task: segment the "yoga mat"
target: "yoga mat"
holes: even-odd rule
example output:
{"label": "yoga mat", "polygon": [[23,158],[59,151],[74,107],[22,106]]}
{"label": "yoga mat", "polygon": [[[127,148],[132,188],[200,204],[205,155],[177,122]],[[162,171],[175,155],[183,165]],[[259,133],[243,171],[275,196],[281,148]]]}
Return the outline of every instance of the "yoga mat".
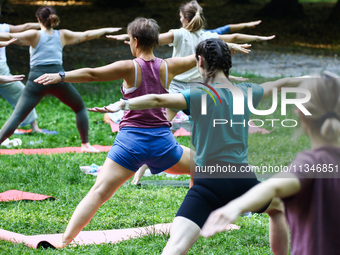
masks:
{"label": "yoga mat", "polygon": [[[105,115],[104,113],[104,123],[109,123],[112,131],[113,133],[118,132],[119,132],[119,125],[118,121],[117,123],[112,120],[111,117],[117,115],[121,115],[121,113],[117,114],[119,113],[111,114],[110,116],[107,112]],[[115,118],[115,119],[120,121],[120,120],[122,116],[121,116],[119,120],[119,117]]]}
{"label": "yoga mat", "polygon": [[113,133],[118,132],[119,132],[119,124],[117,124],[110,120],[110,123],[109,121],[111,129]]}
{"label": "yoga mat", "polygon": [[153,185],[162,187],[166,186],[179,187],[189,187],[189,180],[187,181],[168,180],[167,180],[149,180],[145,181],[141,181],[138,183],[142,186]]}
{"label": "yoga mat", "polygon": [[[158,224],[146,227],[137,228],[121,229],[114,230],[92,231],[81,231],[79,234],[70,245],[84,245],[95,244],[112,243],[116,243],[133,238],[136,238],[152,234],[161,234],[170,232],[171,223],[167,223],[163,224]],[[40,235],[28,236],[5,230],[0,229],[0,240],[5,240],[14,243],[23,243],[27,246],[34,249],[41,248],[55,248],[53,244],[57,244],[63,234],[56,234]],[[237,230],[241,228],[234,224],[229,224],[226,228],[226,230]]]}
{"label": "yoga mat", "polygon": [[0,193],[0,202],[12,201],[25,200],[38,200],[52,199],[54,200],[55,198],[51,196],[44,195],[33,193],[15,190],[10,190]]}
{"label": "yoga mat", "polygon": [[[76,152],[81,153],[81,147],[62,147],[60,148],[52,148],[32,149],[0,149],[0,154],[7,155],[20,154],[18,153],[29,154],[45,154],[64,153],[69,153]],[[102,152],[108,152],[112,146],[93,145],[95,148]]]}
{"label": "yoga mat", "polygon": [[[171,222],[166,224],[158,224],[146,227],[123,229],[110,230],[94,231],[81,231],[79,234],[70,245],[85,245],[94,244],[111,243],[115,243],[133,238],[136,238],[152,234],[156,234],[169,233]],[[58,243],[61,238],[62,234],[54,234],[38,235],[28,236],[5,230],[0,229],[0,239],[8,241],[14,243],[23,243],[28,247],[36,249],[41,247],[46,248],[50,247],[55,249],[54,245]]]}
{"label": "yoga mat", "polygon": [[[24,130],[26,129],[16,129],[14,133],[15,134],[24,134],[31,133],[32,131],[32,129]],[[45,129],[41,129],[42,133],[47,134],[58,134],[58,132],[56,131],[50,131]]]}
{"label": "yoga mat", "polygon": [[190,136],[191,134],[192,133],[186,130],[182,127],[181,128],[175,131],[174,135],[175,137],[184,136]]}

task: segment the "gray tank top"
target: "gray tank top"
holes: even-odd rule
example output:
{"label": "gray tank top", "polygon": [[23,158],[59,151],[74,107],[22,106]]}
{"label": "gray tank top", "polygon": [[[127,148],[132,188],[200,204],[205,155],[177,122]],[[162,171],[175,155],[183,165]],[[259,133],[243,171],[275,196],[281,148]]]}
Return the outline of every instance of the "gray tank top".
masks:
{"label": "gray tank top", "polygon": [[55,29],[53,35],[48,35],[43,31],[41,29],[40,34],[40,39],[38,43],[35,48],[30,47],[30,66],[49,65],[53,64],[58,65],[62,65],[62,53],[63,47],[60,38],[59,31]]}

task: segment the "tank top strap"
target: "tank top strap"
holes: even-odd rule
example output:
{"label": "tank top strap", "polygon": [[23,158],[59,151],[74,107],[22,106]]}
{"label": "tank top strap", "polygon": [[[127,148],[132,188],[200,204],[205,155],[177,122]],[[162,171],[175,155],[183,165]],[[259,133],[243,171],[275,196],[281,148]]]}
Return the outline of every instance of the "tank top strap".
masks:
{"label": "tank top strap", "polygon": [[137,87],[137,79],[138,71],[137,64],[135,60],[132,60],[135,68],[135,76],[134,87]]}
{"label": "tank top strap", "polygon": [[[155,59],[150,61],[146,61],[140,58],[135,58],[134,61],[140,66],[142,73],[142,79],[141,84],[147,83],[150,79],[154,80],[155,81],[157,80],[160,86],[164,87],[166,89],[166,87],[168,83],[168,70],[167,65],[165,62],[166,68],[166,82],[165,86],[163,86],[160,82],[160,77],[159,75],[161,63],[165,60],[156,57]],[[137,80],[137,76],[135,74],[135,80]]]}
{"label": "tank top strap", "polygon": [[165,65],[165,83],[164,87],[167,91],[168,77],[168,68],[167,63],[164,59],[163,61]]}

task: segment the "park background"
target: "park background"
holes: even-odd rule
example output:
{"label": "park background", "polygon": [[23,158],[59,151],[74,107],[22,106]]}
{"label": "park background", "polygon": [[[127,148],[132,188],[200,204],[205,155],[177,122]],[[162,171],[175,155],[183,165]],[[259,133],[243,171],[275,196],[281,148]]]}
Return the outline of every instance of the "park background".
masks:
{"label": "park background", "polygon": [[[237,23],[261,19],[263,23],[254,29],[242,30],[245,33],[277,36],[273,41],[262,43],[254,43],[250,55],[238,54],[233,57],[233,74],[249,77],[253,81],[260,82],[281,77],[310,74],[327,69],[340,74],[338,57],[340,36],[337,15],[332,17],[332,13],[336,8],[336,1],[307,1],[285,0],[283,5],[275,13],[275,7],[265,7],[272,2],[282,2],[282,0],[265,1],[255,0],[230,1],[213,0],[201,2],[207,22],[207,28],[213,28],[230,23]],[[75,207],[94,183],[95,177],[83,174],[79,169],[79,165],[103,164],[107,153],[91,154],[68,153],[47,155],[1,155],[0,192],[13,189],[55,196],[58,200],[39,202],[14,202],[0,203],[0,228],[28,235],[62,233]],[[183,1],[139,0],[111,1],[99,0],[97,1],[9,1],[11,9],[3,9],[1,21],[14,25],[34,21],[37,4],[54,4],[61,21],[59,28],[65,28],[77,31],[109,26],[126,28],[127,24],[138,16],[157,19],[162,32],[179,27],[178,6]],[[146,226],[159,223],[171,222],[188,188],[181,188],[148,186],[138,187],[125,184],[109,201],[103,205],[85,230],[113,229]],[[188,254],[271,254],[268,238],[268,216],[254,214],[251,218],[243,217],[236,223],[242,228],[240,230],[221,233],[210,239],[200,238]],[[58,135],[14,135],[23,141],[21,148],[48,148],[72,146],[80,146],[80,141],[72,111],[55,98],[47,97],[36,107],[41,128],[58,131]],[[309,147],[309,143],[304,136],[292,140],[295,129],[277,127],[268,135],[252,134],[249,138],[249,160],[252,165],[269,164],[273,165],[288,164],[298,152]],[[13,244],[0,240],[0,254],[160,254],[168,239],[167,235],[145,237],[116,244],[96,245],[66,248],[63,252],[51,250],[32,250],[23,245]],[[65,70],[83,67],[94,67],[107,64],[118,60],[132,58],[129,47],[120,42],[102,38],[74,46],[67,46],[64,50],[64,66]],[[107,105],[121,97],[119,90],[121,80],[116,82],[75,84],[88,107]],[[90,121],[90,140],[91,144],[112,145],[115,137],[108,124],[104,124],[102,114],[88,112]],[[13,73],[27,75],[29,71],[29,60],[28,47],[12,45],[7,48],[8,63]],[[0,97],[0,125],[4,123],[13,111],[4,99]],[[172,48],[161,45],[156,51],[158,57],[170,57]],[[177,139],[182,145],[190,146],[190,137],[181,137]],[[144,180],[170,180],[165,176],[144,177]],[[271,103],[270,98],[259,106],[267,110]],[[273,114],[270,118],[281,118],[279,111]],[[288,117],[297,119],[291,108]],[[177,180],[188,180],[184,175]]]}

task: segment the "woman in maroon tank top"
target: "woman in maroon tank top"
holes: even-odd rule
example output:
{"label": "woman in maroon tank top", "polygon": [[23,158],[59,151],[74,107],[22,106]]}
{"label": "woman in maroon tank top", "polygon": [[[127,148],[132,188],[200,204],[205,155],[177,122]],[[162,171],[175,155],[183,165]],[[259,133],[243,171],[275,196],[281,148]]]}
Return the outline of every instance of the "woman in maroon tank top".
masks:
{"label": "woman in maroon tank top", "polygon": [[[90,220],[102,204],[111,197],[121,185],[134,175],[135,171],[144,163],[148,164],[156,173],[168,169],[166,172],[180,174],[190,174],[190,149],[179,145],[175,140],[170,130],[170,123],[167,121],[164,108],[150,111],[126,111],[119,128],[121,128],[93,187],[77,207],[68,225],[61,241],[55,247],[63,247],[70,243]],[[181,58],[172,58],[164,60],[159,59],[154,56],[153,49],[158,45],[159,27],[153,19],[138,18],[128,25],[128,30],[132,55],[136,57],[135,61],[130,60],[118,61],[109,65],[97,68],[85,68],[65,73],[65,82],[109,81],[123,79],[122,92],[125,98],[129,98],[148,93],[167,93],[168,86],[173,77],[194,67],[196,62],[194,55]],[[34,81],[46,85],[60,82],[61,78],[58,74],[45,74]],[[158,151],[153,150],[158,146]],[[139,156],[144,151],[145,155]],[[130,162],[137,159],[137,162]]]}

